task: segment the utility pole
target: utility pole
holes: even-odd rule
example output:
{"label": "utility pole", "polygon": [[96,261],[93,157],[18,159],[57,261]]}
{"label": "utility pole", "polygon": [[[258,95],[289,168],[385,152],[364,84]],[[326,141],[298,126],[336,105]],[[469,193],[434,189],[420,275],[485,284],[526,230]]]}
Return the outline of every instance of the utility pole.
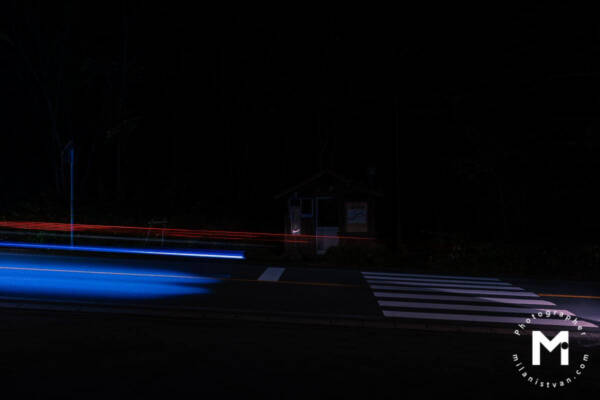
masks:
{"label": "utility pole", "polygon": [[69,184],[70,192],[69,196],[70,220],[70,243],[72,247],[74,244],[74,145],[71,139],[64,148],[61,154],[61,157],[64,163],[66,157],[69,165]]}
{"label": "utility pole", "polygon": [[69,153],[70,171],[70,242],[72,248],[74,245],[74,147],[75,146],[71,145]]}

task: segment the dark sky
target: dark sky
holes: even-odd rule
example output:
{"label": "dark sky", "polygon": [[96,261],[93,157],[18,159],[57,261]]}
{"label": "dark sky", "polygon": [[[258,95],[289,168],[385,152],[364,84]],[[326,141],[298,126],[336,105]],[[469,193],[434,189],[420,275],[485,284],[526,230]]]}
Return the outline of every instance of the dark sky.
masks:
{"label": "dark sky", "polygon": [[[326,167],[363,181],[368,167],[376,167],[377,184],[384,193],[382,235],[392,236],[398,200],[409,237],[424,230],[464,234],[475,238],[534,239],[549,236],[597,238],[600,226],[596,189],[599,173],[598,70],[599,26],[591,10],[545,6],[514,8],[429,7],[389,9],[238,9],[202,9],[166,1],[159,6],[142,2],[53,3],[12,1],[4,4],[0,13],[0,101],[2,214],[9,215],[26,202],[43,218],[59,215],[63,194],[59,151],[72,139],[77,151],[77,187],[82,218],[95,222],[142,221],[153,216],[169,216],[182,224],[278,230],[282,217],[273,211],[273,194]],[[396,196],[396,154],[400,155],[400,199]]]}

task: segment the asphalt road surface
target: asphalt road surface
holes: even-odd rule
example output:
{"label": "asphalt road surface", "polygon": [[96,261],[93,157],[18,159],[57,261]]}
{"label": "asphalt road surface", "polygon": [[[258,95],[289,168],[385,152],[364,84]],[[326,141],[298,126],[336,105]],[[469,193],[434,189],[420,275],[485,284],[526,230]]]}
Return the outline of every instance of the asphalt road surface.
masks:
{"label": "asphalt road surface", "polygon": [[[517,325],[536,313],[549,311],[550,318],[537,318],[541,329],[573,330],[565,316],[576,318],[592,334],[600,322],[597,283],[514,280],[510,278],[414,274],[377,270],[368,271],[294,268],[250,264],[246,262],[172,257],[134,257],[7,250],[0,253],[0,387],[7,398],[222,398],[227,397],[288,398],[399,398],[415,392],[422,396],[456,395],[465,398],[533,398],[591,396],[600,390],[599,342],[596,335],[571,343],[573,361],[582,351],[593,356],[583,375],[563,389],[539,388],[525,382],[511,358],[514,353],[527,354],[530,342],[512,334]],[[566,369],[542,371],[560,378]]]}
{"label": "asphalt road surface", "polygon": [[[128,312],[146,312],[181,313],[190,316],[199,311],[244,317],[257,316],[276,318],[300,318],[352,324],[425,325],[432,328],[441,326],[502,328],[520,324],[527,315],[548,310],[577,318],[584,327],[594,330],[600,322],[600,285],[596,283],[514,279],[499,277],[460,276],[404,273],[378,270],[365,271],[304,268],[288,268],[277,266],[251,265],[241,260],[190,259],[183,257],[134,257],[63,253],[21,252],[12,250],[0,252],[0,299],[6,308],[18,304],[59,307],[63,305],[98,310],[127,308]],[[559,328],[571,323],[555,316],[533,322]]]}

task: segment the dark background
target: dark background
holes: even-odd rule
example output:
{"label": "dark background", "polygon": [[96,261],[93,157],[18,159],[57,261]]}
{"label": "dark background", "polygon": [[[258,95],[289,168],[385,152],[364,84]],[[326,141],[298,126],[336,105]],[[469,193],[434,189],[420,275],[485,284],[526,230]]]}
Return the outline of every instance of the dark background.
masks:
{"label": "dark background", "polygon": [[431,231],[479,240],[542,241],[595,241],[600,231],[598,184],[600,139],[598,76],[599,27],[595,12],[566,6],[477,8],[456,6],[388,9],[328,9],[297,5],[291,9],[249,8],[208,9],[170,2],[52,2],[6,1],[0,7],[0,217],[12,219],[64,220],[67,215],[66,167],[60,152],[71,139],[76,145],[77,221],[97,223],[145,223],[149,218],[167,216],[173,225],[277,232],[282,230],[282,215],[275,211],[273,195],[326,167],[357,180],[367,180],[367,168],[375,168],[376,184],[384,194],[379,224],[381,238],[395,243],[398,211],[405,241]]}

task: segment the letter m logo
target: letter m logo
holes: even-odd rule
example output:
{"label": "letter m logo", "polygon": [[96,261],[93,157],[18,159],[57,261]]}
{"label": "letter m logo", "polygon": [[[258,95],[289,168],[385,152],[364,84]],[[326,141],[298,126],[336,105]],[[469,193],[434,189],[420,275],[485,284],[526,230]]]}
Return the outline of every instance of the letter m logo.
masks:
{"label": "letter m logo", "polygon": [[542,344],[550,353],[561,344],[560,352],[561,364],[562,366],[569,365],[569,335],[568,331],[560,331],[551,341],[540,331],[532,331],[532,365],[536,366],[540,365],[540,348]]}

